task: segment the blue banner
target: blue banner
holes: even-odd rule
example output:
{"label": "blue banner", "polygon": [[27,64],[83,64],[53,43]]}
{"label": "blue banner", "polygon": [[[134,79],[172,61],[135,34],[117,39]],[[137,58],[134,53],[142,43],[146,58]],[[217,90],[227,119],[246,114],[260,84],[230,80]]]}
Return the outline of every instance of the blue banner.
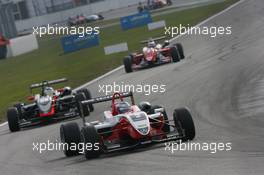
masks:
{"label": "blue banner", "polygon": [[87,48],[93,47],[99,45],[99,38],[98,34],[87,34],[81,38],[80,35],[74,35],[66,36],[61,38],[61,42],[64,52],[64,53],[68,53],[77,51],[82,49]]}
{"label": "blue banner", "polygon": [[150,13],[148,11],[144,11],[144,12],[133,15],[120,18],[120,20],[121,26],[123,30],[126,30],[142,26],[146,25],[152,22],[152,18]]}

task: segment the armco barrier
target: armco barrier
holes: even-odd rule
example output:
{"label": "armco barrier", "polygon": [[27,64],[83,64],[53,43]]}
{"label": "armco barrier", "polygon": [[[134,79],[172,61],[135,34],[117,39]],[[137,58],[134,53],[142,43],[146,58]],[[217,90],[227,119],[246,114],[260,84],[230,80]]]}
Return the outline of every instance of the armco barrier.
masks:
{"label": "armco barrier", "polygon": [[152,22],[152,18],[150,13],[147,11],[133,15],[120,18],[120,20],[121,26],[123,30],[126,30],[142,26],[146,25]]}
{"label": "armco barrier", "polygon": [[74,35],[66,36],[61,38],[61,42],[64,52],[64,53],[68,53],[80,50],[86,48],[94,47],[95,46],[99,45],[99,36],[96,34],[88,34],[83,37],[81,37],[78,35]]}

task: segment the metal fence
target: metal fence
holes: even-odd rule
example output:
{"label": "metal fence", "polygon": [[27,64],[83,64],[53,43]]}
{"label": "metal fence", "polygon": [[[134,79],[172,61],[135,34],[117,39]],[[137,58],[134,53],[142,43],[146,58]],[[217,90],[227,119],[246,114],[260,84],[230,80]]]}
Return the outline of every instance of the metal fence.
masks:
{"label": "metal fence", "polygon": [[17,36],[17,32],[16,28],[13,14],[12,10],[13,6],[13,3],[1,3],[1,0],[0,1],[0,33],[2,33],[5,37],[9,38],[13,38]]}

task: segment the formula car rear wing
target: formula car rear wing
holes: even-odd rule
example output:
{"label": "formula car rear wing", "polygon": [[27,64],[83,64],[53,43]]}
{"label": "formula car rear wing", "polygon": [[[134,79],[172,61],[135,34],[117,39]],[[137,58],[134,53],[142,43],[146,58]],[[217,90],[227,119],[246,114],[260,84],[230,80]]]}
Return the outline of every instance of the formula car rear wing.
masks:
{"label": "formula car rear wing", "polygon": [[[113,95],[105,95],[107,96],[96,97],[89,100],[83,101],[80,103],[83,105],[89,105],[99,103],[110,101],[113,99]],[[133,105],[135,105],[134,97],[133,96],[133,92],[124,92],[120,93],[117,93],[121,95],[119,96],[114,96],[114,99],[126,98],[130,97],[131,99],[132,106]]]}
{"label": "formula car rear wing", "polygon": [[44,81],[41,83],[32,84],[30,87],[31,90],[37,88],[45,86],[46,86],[62,83],[68,81],[66,78],[62,78],[62,79],[53,80],[49,81]]}
{"label": "formula car rear wing", "polygon": [[153,41],[158,41],[163,40],[167,38],[166,36],[160,36],[162,37],[153,38],[147,39],[149,40],[144,40],[139,43],[144,44],[145,44],[149,42],[150,40]]}

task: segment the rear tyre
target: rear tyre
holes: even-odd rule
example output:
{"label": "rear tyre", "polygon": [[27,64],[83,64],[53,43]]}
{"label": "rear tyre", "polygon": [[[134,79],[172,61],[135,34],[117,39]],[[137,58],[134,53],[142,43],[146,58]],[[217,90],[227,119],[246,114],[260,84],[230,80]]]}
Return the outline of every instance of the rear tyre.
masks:
{"label": "rear tyre", "polygon": [[184,51],[183,47],[181,43],[176,43],[175,45],[177,48],[179,53],[180,59],[184,59],[185,58]]}
{"label": "rear tyre", "polygon": [[190,111],[186,108],[181,108],[179,109],[175,109],[174,114],[173,112],[173,117],[175,125],[180,134],[184,134],[184,138],[182,140],[184,141],[193,140],[195,136],[195,128],[194,124]]}
{"label": "rear tyre", "polygon": [[[164,113],[163,111],[162,113],[164,117],[164,126],[162,127],[162,131],[166,133],[169,133],[170,132],[170,128],[167,114],[165,110],[164,109]],[[156,105],[154,106],[152,106],[151,109],[151,114],[154,114],[155,113],[155,109],[163,108],[163,107]]]}
{"label": "rear tyre", "polygon": [[9,128],[11,132],[15,132],[20,130],[19,119],[19,113],[17,108],[13,107],[12,107],[8,109],[7,112],[7,117]]}
{"label": "rear tyre", "polygon": [[175,48],[177,47],[171,47],[171,53],[172,61],[175,62],[179,62],[180,60],[179,54],[177,49]]}
{"label": "rear tyre", "polygon": [[123,59],[123,63],[125,68],[126,73],[130,73],[133,72],[132,67],[132,57],[131,56],[127,56]]}
{"label": "rear tyre", "polygon": [[[101,153],[101,147],[100,143],[101,141],[100,137],[95,128],[93,125],[89,125],[82,128],[81,133],[81,138],[86,148],[85,149],[85,155],[86,159],[90,159],[99,157]],[[88,148],[87,146],[88,144]]]}
{"label": "rear tyre", "polygon": [[84,116],[85,117],[90,115],[89,106],[85,105],[82,105],[82,110],[81,109],[81,102],[86,100],[85,94],[82,92],[80,92],[76,94],[75,97],[76,103],[78,110],[78,112],[81,112],[82,111]]}
{"label": "rear tyre", "polygon": [[66,124],[62,124],[60,128],[60,134],[61,142],[68,145],[64,151],[65,156],[70,157],[74,156],[79,155],[79,151],[78,149],[74,150],[72,150],[71,151],[70,146],[74,144],[77,147],[81,140],[80,137],[80,131],[79,127],[77,123],[70,123]]}
{"label": "rear tyre", "polygon": [[[86,98],[86,100],[88,100],[92,99],[92,97],[91,92],[86,88],[84,88],[76,92],[78,93],[79,91],[79,93],[83,92]],[[88,106],[91,113],[92,112],[94,111],[94,107],[93,104],[89,104]]]}

